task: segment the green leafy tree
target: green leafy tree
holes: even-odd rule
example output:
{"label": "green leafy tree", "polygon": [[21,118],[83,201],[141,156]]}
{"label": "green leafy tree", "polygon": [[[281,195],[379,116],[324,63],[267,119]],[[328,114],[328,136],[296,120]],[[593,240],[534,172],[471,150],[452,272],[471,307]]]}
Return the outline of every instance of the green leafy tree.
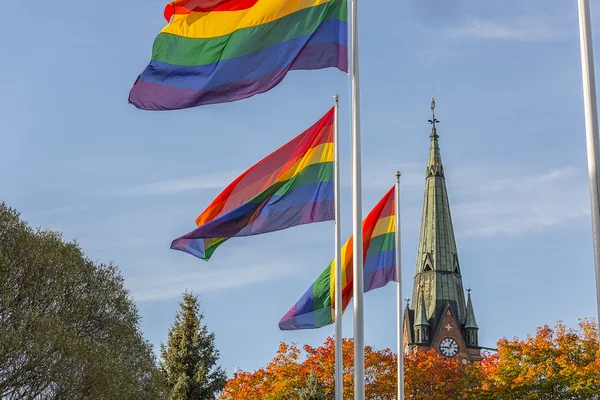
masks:
{"label": "green leafy tree", "polygon": [[227,380],[225,371],[217,364],[219,353],[215,346],[215,334],[208,331],[207,326],[202,323],[203,318],[197,297],[186,293],[180,305],[181,309],[176,315],[174,325],[169,329],[167,346],[161,344],[161,366],[168,386],[171,390],[170,400],[213,400],[223,388]]}
{"label": "green leafy tree", "polygon": [[327,400],[327,396],[323,386],[319,383],[317,375],[313,372],[311,372],[308,378],[306,383],[306,387],[299,391],[299,400]]}
{"label": "green leafy tree", "polygon": [[0,399],[157,399],[163,397],[161,378],[151,346],[142,337],[138,312],[123,284],[123,280],[116,266],[94,263],[86,257],[76,243],[64,241],[59,233],[48,230],[31,229],[16,211],[0,202]]}

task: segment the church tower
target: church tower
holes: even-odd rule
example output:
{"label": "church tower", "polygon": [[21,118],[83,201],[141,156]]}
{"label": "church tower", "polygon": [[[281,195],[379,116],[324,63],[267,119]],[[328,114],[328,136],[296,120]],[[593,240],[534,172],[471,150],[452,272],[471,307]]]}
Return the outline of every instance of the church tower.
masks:
{"label": "church tower", "polygon": [[432,112],[429,157],[426,173],[425,189],[419,240],[418,244],[412,300],[412,308],[407,304],[404,315],[404,330],[405,342],[409,348],[433,348],[439,353],[447,357],[458,357],[465,364],[481,358],[478,340],[478,328],[475,317],[470,291],[466,302],[446,186],[444,170],[441,158],[438,135],[436,125],[439,121],[435,117],[435,100],[432,100],[431,108]]}

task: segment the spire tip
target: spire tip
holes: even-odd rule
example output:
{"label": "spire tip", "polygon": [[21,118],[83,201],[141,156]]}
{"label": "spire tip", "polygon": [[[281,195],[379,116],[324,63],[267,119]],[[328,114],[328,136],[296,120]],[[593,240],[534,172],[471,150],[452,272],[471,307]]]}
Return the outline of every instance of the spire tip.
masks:
{"label": "spire tip", "polygon": [[439,123],[440,121],[436,119],[435,114],[436,101],[434,96],[432,94],[432,101],[431,99],[430,109],[432,113],[432,118],[427,121],[432,124],[432,137],[433,137],[437,136],[436,131],[436,123]]}

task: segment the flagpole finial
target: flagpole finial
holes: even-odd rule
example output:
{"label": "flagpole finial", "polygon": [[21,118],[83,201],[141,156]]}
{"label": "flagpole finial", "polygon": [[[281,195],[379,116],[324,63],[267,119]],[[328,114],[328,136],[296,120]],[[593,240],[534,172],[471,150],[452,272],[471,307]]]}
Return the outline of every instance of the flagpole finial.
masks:
{"label": "flagpole finial", "polygon": [[401,176],[401,172],[400,171],[396,171],[396,177],[398,180]]}
{"label": "flagpole finial", "polygon": [[335,93],[333,97],[336,103],[337,102],[338,102],[340,98],[340,95],[337,93]]}

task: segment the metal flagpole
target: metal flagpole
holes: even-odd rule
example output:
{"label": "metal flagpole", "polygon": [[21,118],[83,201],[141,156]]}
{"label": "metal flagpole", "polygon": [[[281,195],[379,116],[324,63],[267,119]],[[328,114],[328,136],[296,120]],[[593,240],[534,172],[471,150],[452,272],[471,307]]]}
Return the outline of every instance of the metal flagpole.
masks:
{"label": "metal flagpole", "polygon": [[397,301],[397,349],[398,359],[397,363],[398,371],[398,393],[397,400],[404,400],[404,368],[403,357],[404,353],[403,348],[403,339],[402,290],[402,273],[401,250],[401,231],[400,208],[400,180],[401,174],[398,170],[396,173],[396,182],[395,186],[396,202],[395,206],[396,210],[396,222],[395,226],[396,230],[395,238],[396,254]]}
{"label": "metal flagpole", "polygon": [[342,347],[343,343],[342,338],[342,283],[341,252],[341,245],[340,240],[341,236],[340,213],[340,177],[339,154],[339,94],[334,94],[335,103],[334,108],[334,142],[335,164],[334,180],[335,182],[334,196],[335,200],[335,263],[336,267],[335,272],[335,301],[334,305],[335,309],[335,400],[343,400],[343,368]]}
{"label": "metal flagpole", "polygon": [[578,0],[582,70],[583,89],[586,129],[586,140],[591,203],[593,238],[595,266],[598,321],[600,330],[600,206],[599,195],[600,189],[598,161],[599,155],[598,120],[595,79],[589,1],[585,0]]}
{"label": "metal flagpole", "polygon": [[358,26],[358,0],[352,0],[352,21],[351,25],[352,35],[352,142],[352,202],[353,224],[353,281],[354,313],[354,400],[365,400],[364,373],[364,321],[363,298],[364,289],[363,284],[362,207],[361,147],[360,134],[360,96],[359,71]]}

